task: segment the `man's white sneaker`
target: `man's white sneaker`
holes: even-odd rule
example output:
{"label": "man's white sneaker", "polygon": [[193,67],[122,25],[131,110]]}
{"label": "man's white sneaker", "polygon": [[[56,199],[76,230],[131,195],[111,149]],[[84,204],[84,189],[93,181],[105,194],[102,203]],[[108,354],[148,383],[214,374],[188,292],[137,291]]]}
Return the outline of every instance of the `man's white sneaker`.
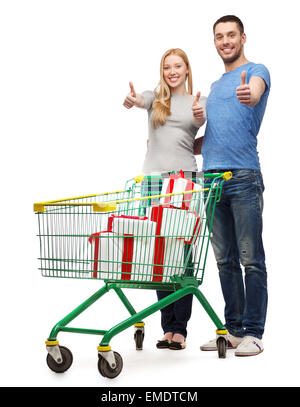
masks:
{"label": "man's white sneaker", "polygon": [[262,341],[259,339],[255,337],[251,336],[245,336],[244,339],[237,348],[235,352],[235,356],[252,356],[257,355],[260,353],[264,350]]}
{"label": "man's white sneaker", "polygon": [[[236,349],[241,342],[242,342],[244,338],[242,337],[236,337],[230,334],[227,334],[226,337],[227,345],[227,349]],[[199,347],[203,351],[217,351],[217,347],[216,342],[217,338],[216,338],[212,340]]]}

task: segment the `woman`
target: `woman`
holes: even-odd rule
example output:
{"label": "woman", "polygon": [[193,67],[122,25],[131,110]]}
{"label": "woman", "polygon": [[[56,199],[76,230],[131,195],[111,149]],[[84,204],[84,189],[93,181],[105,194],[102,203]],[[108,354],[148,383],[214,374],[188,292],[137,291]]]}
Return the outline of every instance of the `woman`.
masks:
{"label": "woman", "polygon": [[[197,165],[194,153],[194,142],[198,129],[205,123],[205,106],[206,98],[200,96],[199,91],[195,98],[192,94],[192,74],[190,65],[187,55],[179,48],[167,50],[161,58],[160,69],[160,81],[155,91],[146,91],[140,94],[136,93],[133,84],[129,82],[130,92],[125,99],[124,106],[129,109],[134,106],[147,109],[149,118],[149,129],[148,146],[143,168],[144,174],[150,174],[154,172],[167,172],[183,170],[188,178],[191,174],[197,172]],[[191,316],[191,312],[193,295],[188,295],[161,310],[161,319],[164,336],[157,344],[157,348],[184,349],[186,345],[185,340],[187,333],[187,323]],[[157,296],[159,300],[171,293],[166,291],[157,291]]]}

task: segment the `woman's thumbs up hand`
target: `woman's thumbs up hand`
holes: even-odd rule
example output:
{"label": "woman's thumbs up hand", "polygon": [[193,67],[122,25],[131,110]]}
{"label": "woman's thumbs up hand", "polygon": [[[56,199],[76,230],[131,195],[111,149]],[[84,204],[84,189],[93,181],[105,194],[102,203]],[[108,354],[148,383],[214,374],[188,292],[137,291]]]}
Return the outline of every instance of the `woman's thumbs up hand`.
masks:
{"label": "woman's thumbs up hand", "polygon": [[131,107],[135,106],[136,100],[136,93],[132,82],[129,82],[130,91],[126,97],[123,104],[127,109],[133,108]]}
{"label": "woman's thumbs up hand", "polygon": [[205,119],[205,117],[204,110],[202,106],[199,102],[201,94],[198,90],[192,106],[192,110],[194,118],[194,123],[199,127],[202,125]]}

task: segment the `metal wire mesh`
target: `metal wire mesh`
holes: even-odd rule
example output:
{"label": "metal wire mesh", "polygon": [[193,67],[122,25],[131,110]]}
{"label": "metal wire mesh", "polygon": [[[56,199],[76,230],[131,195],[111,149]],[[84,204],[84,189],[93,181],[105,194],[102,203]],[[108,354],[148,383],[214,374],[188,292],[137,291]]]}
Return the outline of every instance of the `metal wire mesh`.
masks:
{"label": "metal wire mesh", "polygon": [[[45,206],[44,212],[38,212],[38,221],[40,248],[40,269],[43,276],[50,277],[128,281],[158,282],[162,284],[172,282],[172,276],[194,276],[201,284],[203,277],[210,234],[210,213],[217,196],[217,185],[205,185],[203,179],[196,179],[197,183],[193,183],[194,193],[183,192],[172,194],[162,194],[165,180],[159,176],[145,179],[141,184],[135,184],[124,191],[60,201]],[[116,209],[106,212],[94,212],[92,203],[117,202]]]}

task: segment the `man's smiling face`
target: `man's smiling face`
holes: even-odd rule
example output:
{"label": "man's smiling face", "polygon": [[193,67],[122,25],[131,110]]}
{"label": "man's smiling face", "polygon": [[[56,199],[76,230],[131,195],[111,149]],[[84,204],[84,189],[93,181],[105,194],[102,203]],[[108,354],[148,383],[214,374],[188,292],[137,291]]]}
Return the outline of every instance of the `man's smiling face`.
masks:
{"label": "man's smiling face", "polygon": [[246,40],[246,35],[240,32],[238,25],[234,22],[226,22],[224,23],[220,23],[216,25],[214,33],[214,42],[218,53],[224,62],[225,63],[231,63],[238,59],[243,53],[243,47]]}

